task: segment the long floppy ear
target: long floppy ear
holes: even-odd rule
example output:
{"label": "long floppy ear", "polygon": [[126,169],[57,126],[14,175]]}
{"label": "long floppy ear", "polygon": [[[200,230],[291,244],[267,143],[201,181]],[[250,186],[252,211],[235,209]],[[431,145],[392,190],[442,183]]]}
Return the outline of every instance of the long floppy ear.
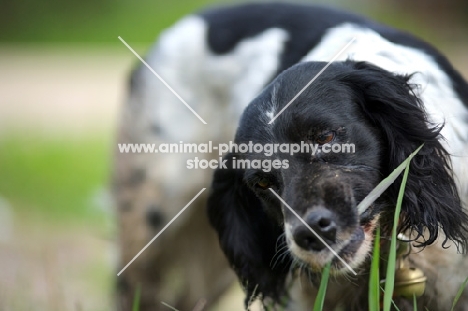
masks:
{"label": "long floppy ear", "polygon": [[[419,246],[425,246],[433,243],[437,239],[440,228],[445,234],[444,246],[448,240],[452,240],[462,251],[466,250],[468,233],[468,216],[463,210],[452,173],[449,155],[440,142],[442,138],[440,134],[443,125],[431,125],[428,121],[424,110],[422,101],[415,95],[408,83],[411,76],[404,76],[396,75],[364,62],[353,63],[353,70],[342,78],[356,93],[360,105],[371,123],[380,129],[385,141],[385,149],[382,155],[382,165],[386,167],[386,171],[381,172],[386,176],[424,142],[424,146],[411,162],[402,208],[402,216],[399,229],[403,231],[408,229],[416,231],[421,238],[426,228],[430,236]],[[400,183],[396,182],[388,191],[389,197],[396,201]]]}
{"label": "long floppy ear", "polygon": [[208,199],[208,214],[210,222],[218,233],[221,247],[241,282],[247,294],[246,301],[246,307],[251,299],[258,297],[269,297],[276,301],[284,294],[284,285],[286,276],[289,271],[289,262],[279,262],[273,267],[272,260],[276,253],[276,246],[284,236],[282,227],[265,213],[262,203],[243,181],[243,170],[237,169],[232,169],[232,155],[226,155],[228,169],[219,169],[215,172],[210,195]]}

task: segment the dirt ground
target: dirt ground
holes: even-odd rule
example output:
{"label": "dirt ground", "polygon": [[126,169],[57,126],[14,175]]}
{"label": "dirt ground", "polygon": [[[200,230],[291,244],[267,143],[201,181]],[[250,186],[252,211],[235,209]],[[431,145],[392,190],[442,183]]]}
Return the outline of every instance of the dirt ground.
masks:
{"label": "dirt ground", "polygon": [[[21,45],[0,47],[0,138],[19,132],[39,134],[44,136],[64,138],[87,135],[97,132],[113,135],[118,116],[119,108],[123,102],[128,72],[138,60],[123,46],[118,43],[114,46],[45,46]],[[0,204],[0,268],[0,310],[8,311],[27,310],[67,311],[88,310],[111,310],[111,302],[112,279],[115,269],[116,246],[112,237],[100,236],[98,232],[82,226],[71,228],[51,227],[46,223],[23,222],[12,207]],[[468,78],[468,46],[454,46],[444,50],[457,68]],[[241,310],[241,294],[237,289],[228,295],[221,310]],[[99,274],[98,278],[91,278],[92,274]],[[142,54],[145,49],[137,48]]]}

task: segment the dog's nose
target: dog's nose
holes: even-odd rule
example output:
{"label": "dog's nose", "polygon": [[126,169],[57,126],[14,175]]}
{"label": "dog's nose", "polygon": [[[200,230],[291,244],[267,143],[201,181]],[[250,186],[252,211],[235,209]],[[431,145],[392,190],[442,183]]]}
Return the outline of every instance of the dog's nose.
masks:
{"label": "dog's nose", "polygon": [[[325,209],[321,209],[319,210],[313,211],[306,216],[305,221],[315,233],[319,235],[326,244],[330,245],[336,242],[336,224],[333,218],[333,213]],[[293,232],[293,238],[298,246],[306,250],[320,251],[327,246],[306,226],[301,223]]]}

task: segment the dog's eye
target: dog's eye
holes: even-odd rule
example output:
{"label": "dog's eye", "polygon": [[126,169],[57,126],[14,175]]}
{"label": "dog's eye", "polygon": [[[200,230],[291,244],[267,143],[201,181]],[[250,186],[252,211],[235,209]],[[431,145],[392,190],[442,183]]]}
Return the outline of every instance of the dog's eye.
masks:
{"label": "dog's eye", "polygon": [[316,142],[321,145],[329,143],[333,141],[335,137],[335,132],[333,131],[329,131],[321,134],[317,137]]}
{"label": "dog's eye", "polygon": [[257,182],[256,186],[261,189],[264,190],[265,190],[271,187],[272,183],[269,179],[265,178],[263,178],[258,182]]}

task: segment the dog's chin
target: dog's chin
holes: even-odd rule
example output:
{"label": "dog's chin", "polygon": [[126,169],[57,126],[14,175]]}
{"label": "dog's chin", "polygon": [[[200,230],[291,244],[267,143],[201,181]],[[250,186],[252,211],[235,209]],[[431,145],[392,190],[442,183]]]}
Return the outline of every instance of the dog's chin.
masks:
{"label": "dog's chin", "polygon": [[[331,262],[331,271],[335,274],[348,274],[350,271],[349,267],[354,268],[352,269],[358,268],[363,264],[367,257],[371,255],[372,245],[374,238],[374,230],[377,223],[377,219],[375,219],[363,226],[359,226],[350,234],[348,239],[342,241],[331,246],[334,252],[333,252],[327,247],[318,252],[305,250],[299,247],[294,241],[287,239],[291,254],[300,262],[304,264],[312,271],[321,271],[327,264]],[[335,255],[336,253],[340,258]]]}

